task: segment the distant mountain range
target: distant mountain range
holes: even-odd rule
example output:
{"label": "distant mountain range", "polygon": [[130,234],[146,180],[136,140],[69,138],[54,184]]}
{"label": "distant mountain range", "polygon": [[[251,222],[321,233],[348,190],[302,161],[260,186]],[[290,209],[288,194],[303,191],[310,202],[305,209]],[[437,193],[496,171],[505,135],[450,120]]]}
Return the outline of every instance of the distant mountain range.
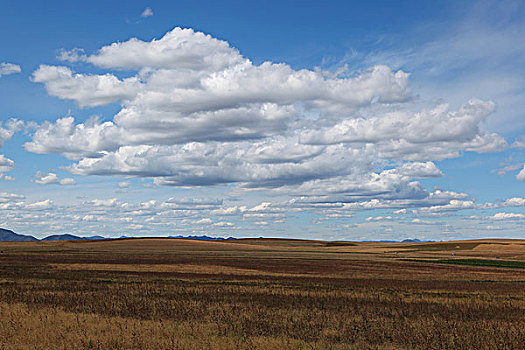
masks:
{"label": "distant mountain range", "polygon": [[[25,241],[39,241],[39,239],[29,235],[24,235],[18,234],[10,230],[0,228],[0,241],[16,241],[20,242]],[[105,239],[105,237],[99,236],[81,237],[69,234],[63,234],[61,235],[51,235],[40,240],[43,241],[51,241],[74,240],[86,240],[101,239]]]}
{"label": "distant mountain range", "polygon": [[[0,241],[54,241],[77,240],[86,240],[109,239],[101,236],[96,236],[82,237],[69,234],[53,235],[48,236],[40,240],[30,235],[22,235],[6,229],[0,228]],[[177,235],[179,236],[168,236],[168,238],[177,239],[185,239],[207,241],[221,241],[234,240],[237,238],[231,237],[226,238],[220,237],[213,237],[204,235],[200,236],[195,236],[191,235],[187,236]],[[364,242],[387,243],[416,243],[433,242],[431,241],[424,241],[417,239],[407,239],[400,241],[392,241],[388,240],[378,241],[364,241]],[[122,236],[119,239],[130,238],[134,237]]]}
{"label": "distant mountain range", "polygon": [[0,241],[35,241],[39,240],[32,236],[17,234],[14,232],[10,230],[0,228]]}
{"label": "distant mountain range", "polygon": [[403,240],[399,243],[419,243],[432,242],[434,241],[427,240],[411,239],[407,239]]}
{"label": "distant mountain range", "polygon": [[191,236],[193,235],[188,236],[184,236],[178,235],[180,236],[168,236],[168,238],[183,239],[199,240],[208,241],[220,241],[236,239],[237,238],[231,237],[226,238],[220,237],[212,237],[204,235],[202,236]]}
{"label": "distant mountain range", "polygon": [[90,240],[103,239],[107,239],[104,237],[100,236],[96,236],[82,237],[69,234],[64,234],[60,235],[51,235],[40,240],[43,241],[51,241],[72,240]]}
{"label": "distant mountain range", "polygon": [[[98,236],[81,237],[69,234],[51,235],[39,240],[39,239],[29,235],[24,235],[18,234],[10,230],[0,228],[0,241],[54,241],[77,240],[86,240],[107,239],[106,237]],[[187,239],[209,241],[219,241],[236,239],[232,237],[227,238],[219,237],[213,237],[202,235],[204,236],[170,236],[167,238],[183,239]],[[121,236],[120,239],[127,238],[134,238],[127,236]]]}

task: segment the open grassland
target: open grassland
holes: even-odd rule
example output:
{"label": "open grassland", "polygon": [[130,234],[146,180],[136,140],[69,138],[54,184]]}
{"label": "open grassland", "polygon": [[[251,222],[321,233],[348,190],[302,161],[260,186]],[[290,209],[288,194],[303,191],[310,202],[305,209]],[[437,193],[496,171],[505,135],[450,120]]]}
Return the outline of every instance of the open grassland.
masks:
{"label": "open grassland", "polygon": [[36,242],[0,243],[0,349],[525,349],[525,268],[525,240],[487,240],[412,244],[327,242],[313,241],[254,239],[213,242],[166,239],[127,239],[106,241]]}

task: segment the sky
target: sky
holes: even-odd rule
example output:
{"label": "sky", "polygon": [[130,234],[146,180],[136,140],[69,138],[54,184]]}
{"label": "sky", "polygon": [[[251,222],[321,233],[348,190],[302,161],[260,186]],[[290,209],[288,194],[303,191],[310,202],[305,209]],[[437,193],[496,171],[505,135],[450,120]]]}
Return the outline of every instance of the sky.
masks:
{"label": "sky", "polygon": [[136,1],[117,2],[9,1],[2,3],[0,41],[0,227],[41,238],[51,234],[100,235],[104,237],[202,235],[226,237],[280,237],[333,240],[439,240],[485,238],[525,238],[525,39],[525,7],[521,1],[220,1]]}

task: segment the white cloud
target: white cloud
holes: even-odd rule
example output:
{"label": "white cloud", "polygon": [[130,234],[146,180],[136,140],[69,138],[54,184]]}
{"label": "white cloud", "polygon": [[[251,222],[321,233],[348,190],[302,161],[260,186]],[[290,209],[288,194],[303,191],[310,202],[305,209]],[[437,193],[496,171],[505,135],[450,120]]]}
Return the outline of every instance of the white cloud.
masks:
{"label": "white cloud", "polygon": [[218,222],[213,224],[213,226],[220,227],[229,227],[234,226],[234,224],[230,222],[226,222],[222,221],[223,222]]}
{"label": "white cloud", "polygon": [[[404,186],[412,186],[412,192],[405,188],[406,193],[398,192],[394,194],[396,186],[392,186],[390,190],[384,191],[379,194],[373,192],[368,195],[363,195],[367,192],[352,196],[349,192],[341,191],[343,194],[337,192],[337,187],[335,194],[329,191],[323,196],[303,196],[292,200],[282,209],[284,213],[294,210],[318,212],[326,218],[334,218],[353,217],[352,211],[384,209],[395,209],[392,214],[406,214],[410,212],[415,215],[424,215],[439,216],[443,213],[466,209],[473,209],[480,208],[480,205],[475,205],[473,201],[462,201],[469,198],[467,194],[450,191],[446,191],[437,189],[430,193],[424,191],[417,182],[410,184],[405,183]],[[382,216],[378,217],[369,216],[368,221],[391,219],[403,219],[400,217]],[[392,176],[393,171],[389,170],[387,173]],[[410,211],[406,208],[413,208]],[[400,179],[399,174],[397,178]]]}
{"label": "white cloud", "polygon": [[10,63],[5,62],[1,62],[3,63],[0,63],[0,77],[4,75],[8,75],[18,73],[22,72],[21,71],[21,67],[18,65]]}
{"label": "white cloud", "polygon": [[425,208],[421,208],[420,211],[425,212],[437,212],[452,211],[468,209],[474,209],[475,207],[474,201],[470,200],[464,200],[466,201],[453,199],[448,204],[442,205],[438,205]]}
{"label": "white cloud", "polygon": [[123,181],[118,183],[118,188],[122,189],[126,189],[130,187],[130,182],[128,181]]}
{"label": "white cloud", "polygon": [[72,63],[82,61],[85,59],[85,52],[83,49],[79,48],[75,48],[70,50],[66,50],[62,49],[58,51],[57,59],[68,62]]}
{"label": "white cloud", "polygon": [[119,203],[117,199],[116,198],[112,198],[110,199],[95,199],[90,202],[94,207],[114,207],[119,205]]}
{"label": "white cloud", "polygon": [[270,209],[271,203],[269,202],[263,202],[249,209],[246,210],[250,212],[266,211]]}
{"label": "white cloud", "polygon": [[112,74],[98,75],[73,74],[71,70],[66,67],[42,65],[33,73],[32,80],[36,82],[44,83],[47,91],[50,95],[58,97],[62,99],[68,99],[77,102],[80,107],[92,107],[106,105],[121,99],[127,99],[131,98],[137,94],[141,88],[141,84],[138,78],[134,77],[121,80]]}
{"label": "white cloud", "polygon": [[[293,184],[276,190],[276,192],[307,198],[309,202],[345,202],[347,203],[358,202],[368,203],[369,205],[382,204],[381,200],[404,199],[424,199],[429,194],[418,181],[412,181],[409,177],[398,174],[395,170],[386,170],[379,173],[370,172],[372,173],[363,172],[341,177],[327,176],[327,179],[313,179],[297,185]],[[343,167],[347,163],[342,163]]]}
{"label": "white cloud", "polygon": [[109,122],[99,124],[96,119],[91,119],[85,124],[75,125],[73,117],[66,117],[57,120],[55,123],[46,122],[40,126],[34,134],[32,142],[25,144],[25,148],[31,152],[43,154],[48,153],[60,153],[70,159],[79,159],[83,157],[97,157],[102,155],[101,151],[107,149],[111,150],[117,148],[115,140],[117,136],[112,132],[113,128],[113,124]]}
{"label": "white cloud", "polygon": [[525,136],[521,136],[520,139],[518,139],[510,146],[514,148],[525,149]]}
{"label": "white cloud", "polygon": [[49,199],[45,199],[47,200],[44,200],[36,202],[26,205],[26,208],[32,210],[44,210],[49,209],[54,207],[53,202]]}
{"label": "white cloud", "polygon": [[144,18],[150,17],[154,15],[153,11],[150,7],[146,7],[148,8],[145,8],[141,14],[141,17]]}
{"label": "white cloud", "polygon": [[11,119],[4,123],[0,121],[0,147],[3,146],[4,142],[11,139],[16,132],[20,130],[23,126],[25,124],[21,121],[16,119]]}
{"label": "white cloud", "polygon": [[32,181],[39,184],[49,185],[47,184],[68,185],[75,185],[76,183],[74,179],[72,178],[67,178],[59,179],[56,173],[48,173],[46,174],[39,171],[34,176],[36,179]]}
{"label": "white cloud", "polygon": [[369,221],[383,221],[392,220],[396,218],[389,216],[383,217],[385,216],[378,216],[376,217],[368,217],[364,220]]}
{"label": "white cloud", "polygon": [[60,185],[75,185],[76,183],[76,181],[72,178],[63,178],[65,179],[61,179],[59,182]]}
{"label": "white cloud", "polygon": [[444,175],[437,167],[433,162],[414,162],[410,163],[405,163],[401,166],[395,169],[401,174],[410,177],[417,178],[432,178],[443,177]]}
{"label": "white cloud", "polygon": [[346,119],[328,129],[309,130],[301,135],[301,141],[308,144],[363,143],[374,143],[378,145],[379,156],[386,159],[421,160],[439,160],[458,156],[458,151],[463,150],[475,151],[480,153],[500,151],[507,147],[504,139],[498,135],[481,130],[480,125],[495,108],[494,103],[473,99],[461,107],[458,112],[451,112],[446,104],[440,105],[431,110],[425,110],[416,113],[406,112],[397,112],[389,113],[381,117]]}
{"label": "white cloud", "polygon": [[514,207],[525,206],[525,198],[518,197],[514,197],[506,200],[502,203],[501,204],[502,207]]}
{"label": "white cloud", "polygon": [[214,222],[209,218],[203,218],[201,219],[194,222],[194,223],[198,225],[205,224],[211,224]]}
{"label": "white cloud", "polygon": [[519,169],[523,166],[520,164],[514,164],[510,165],[506,165],[499,169],[492,170],[491,172],[493,172],[497,173],[497,175],[501,177],[505,176],[507,172],[512,171],[514,171]]}
{"label": "white cloud", "polygon": [[[15,119],[10,119],[4,123],[0,121],[0,147],[3,147],[4,142],[12,138],[14,134],[22,128],[24,124],[22,121]],[[15,177],[9,176],[5,176],[4,173],[12,170],[15,166],[15,162],[4,155],[0,154],[0,177],[7,181],[13,181]]]}
{"label": "white cloud", "polygon": [[430,194],[428,199],[430,203],[442,202],[444,201],[448,202],[448,201],[453,199],[458,200],[466,199],[470,196],[468,194],[451,191],[437,189],[431,193]]}
{"label": "white cloud", "polygon": [[490,217],[491,218],[497,220],[518,219],[521,219],[525,218],[525,215],[516,213],[511,213],[499,212],[501,213],[497,213]]}
{"label": "white cloud", "polygon": [[[504,149],[507,143],[502,137],[484,129],[485,120],[495,109],[494,102],[472,99],[455,111],[445,103],[421,109],[411,102],[414,96],[409,87],[409,74],[378,64],[354,74],[329,74],[319,69],[294,69],[287,64],[267,62],[256,65],[225,41],[188,29],[175,28],[159,39],[143,41],[136,38],[108,45],[91,54],[79,49],[60,52],[59,58],[67,62],[83,61],[108,72],[100,75],[77,73],[64,66],[42,66],[33,73],[33,80],[44,84],[49,94],[74,101],[84,107],[97,106],[119,101],[121,110],[105,122],[94,117],[82,123],[69,116],[39,125],[25,147],[28,151],[44,154],[60,154],[74,161],[67,169],[77,175],[109,175],[121,177],[151,177],[156,185],[191,187],[236,184],[235,189],[254,190],[269,189],[273,194],[291,196],[301,199],[293,205],[311,208],[314,203],[341,203],[341,207],[328,210],[368,209],[375,205],[385,208],[434,207],[433,211],[458,209],[455,202],[466,199],[462,194],[429,192],[415,179],[445,176],[433,162],[461,155],[463,151],[492,152]],[[267,208],[256,212],[246,212],[246,207],[224,207],[212,204],[215,215],[278,215]],[[166,216],[196,206],[175,202],[161,204]],[[141,207],[135,211],[141,215],[149,210]],[[350,215],[342,212],[329,212],[328,215]],[[124,80],[117,70],[127,70]]]}
{"label": "white cloud", "polygon": [[0,173],[4,173],[9,171],[12,170],[15,166],[15,162],[12,160],[7,158],[3,155],[0,154]]}
{"label": "white cloud", "polygon": [[412,220],[411,223],[415,224],[430,225],[434,225],[438,223],[432,221],[426,220],[422,220],[418,218],[416,218]]}
{"label": "white cloud", "polygon": [[516,179],[519,181],[525,181],[525,164],[523,168],[524,169],[521,169],[519,173],[516,175]]}
{"label": "white cloud", "polygon": [[199,199],[187,198],[170,198],[159,205],[159,207],[163,209],[180,210],[201,210],[214,209],[221,205],[222,205],[223,201],[219,199],[213,199],[203,198]]}
{"label": "white cloud", "polygon": [[132,230],[140,230],[144,228],[144,225],[140,224],[129,224],[131,225],[127,225],[125,228]]}
{"label": "white cloud", "polygon": [[17,202],[21,201],[25,199],[25,196],[17,194],[10,193],[4,192],[0,192],[0,203],[4,203]]}
{"label": "white cloud", "polygon": [[[191,29],[176,28],[159,39],[155,39],[150,42],[145,42],[135,38],[129,40],[125,42],[119,42],[103,47],[93,55],[84,56],[83,60],[103,68],[132,69],[152,68],[163,69],[174,69],[179,74],[183,74],[186,69],[194,72],[203,71],[207,72],[220,70],[240,63],[245,61],[236,49],[230,47],[228,43],[199,32],[195,32]],[[186,74],[181,76],[186,80],[190,77]],[[167,71],[163,74],[174,73]],[[161,78],[157,74],[156,78]]]}
{"label": "white cloud", "polygon": [[225,215],[232,215],[236,214],[240,211],[238,207],[228,207],[226,208],[221,208],[213,210],[210,212],[214,215],[220,216]]}

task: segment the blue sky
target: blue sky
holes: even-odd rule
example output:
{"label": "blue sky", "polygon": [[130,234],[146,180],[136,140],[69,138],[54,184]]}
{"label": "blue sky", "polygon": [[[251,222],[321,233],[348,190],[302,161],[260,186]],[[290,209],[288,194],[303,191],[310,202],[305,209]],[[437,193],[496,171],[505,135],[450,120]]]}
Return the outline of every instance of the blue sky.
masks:
{"label": "blue sky", "polygon": [[434,240],[491,237],[524,238],[525,213],[525,137],[524,6],[518,1],[352,1],[185,2],[169,1],[88,2],[30,1],[4,3],[0,16],[3,29],[0,33],[0,141],[0,225],[15,231],[40,237],[56,233],[111,236],[198,235],[366,240],[417,238]]}

